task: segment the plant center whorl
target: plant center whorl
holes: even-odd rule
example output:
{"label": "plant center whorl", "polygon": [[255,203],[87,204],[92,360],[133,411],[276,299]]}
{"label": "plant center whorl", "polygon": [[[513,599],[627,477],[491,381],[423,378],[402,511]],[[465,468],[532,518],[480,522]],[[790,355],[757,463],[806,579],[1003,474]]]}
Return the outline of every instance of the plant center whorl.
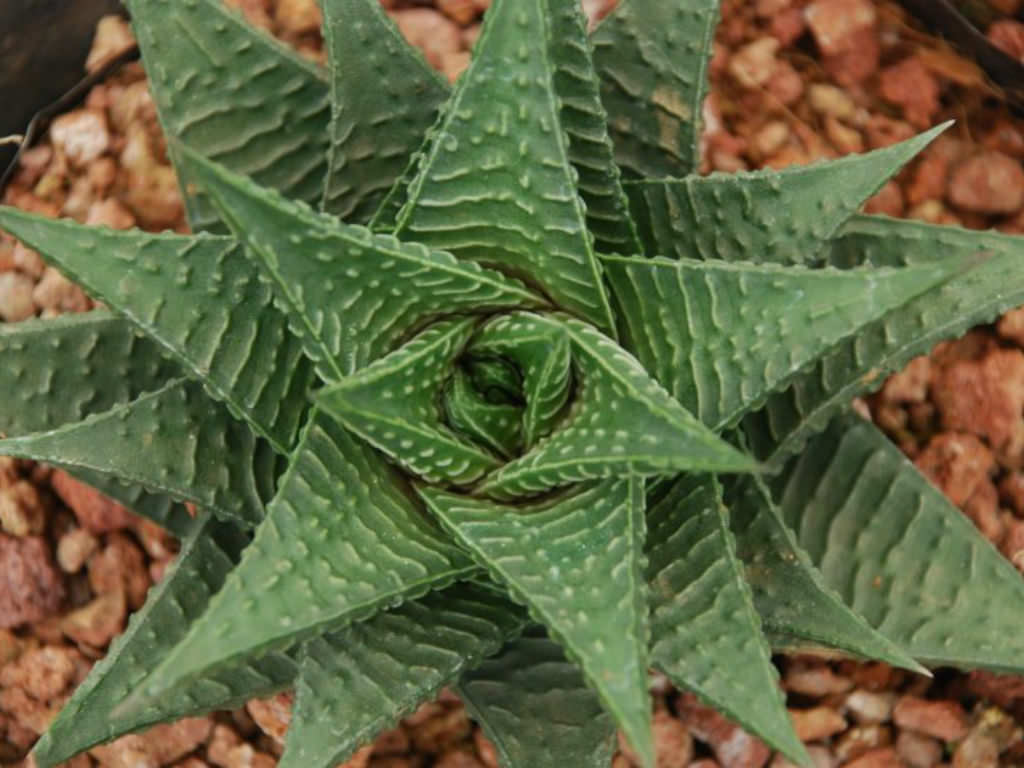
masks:
{"label": "plant center whorl", "polygon": [[445,424],[460,437],[505,460],[521,455],[550,433],[568,407],[573,377],[569,340],[558,318],[527,312],[517,312],[487,319],[481,323],[454,359],[441,391],[442,416]]}

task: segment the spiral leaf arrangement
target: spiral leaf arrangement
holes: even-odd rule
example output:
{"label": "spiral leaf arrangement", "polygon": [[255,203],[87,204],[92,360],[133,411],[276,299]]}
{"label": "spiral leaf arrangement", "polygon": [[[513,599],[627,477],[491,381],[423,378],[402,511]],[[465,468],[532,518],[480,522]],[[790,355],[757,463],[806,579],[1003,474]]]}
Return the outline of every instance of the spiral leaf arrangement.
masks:
{"label": "spiral leaf arrangement", "polygon": [[196,235],[109,231],[0,208],[0,223],[113,309],[2,328],[0,452],[59,464],[181,537],[180,557],[34,749],[38,765],[51,766],[95,744],[150,725],[293,687],[298,693],[282,767],[331,767],[447,684],[460,694],[507,766],[608,766],[618,727],[646,768],[654,764],[646,677],[651,666],[731,716],[797,763],[809,762],[782,706],[771,650],[822,646],[922,671],[921,663],[1024,671],[1024,585],[1016,573],[871,425],[845,413],[849,399],[933,344],[1024,301],[1019,239],[855,214],[863,202],[942,129],[875,152],[801,169],[703,177],[694,175],[710,38],[719,13],[714,0],[627,0],[588,37],[576,0],[493,0],[471,66],[452,92],[403,41],[374,0],[323,0],[326,72],[258,33],[213,0],[127,1]]}

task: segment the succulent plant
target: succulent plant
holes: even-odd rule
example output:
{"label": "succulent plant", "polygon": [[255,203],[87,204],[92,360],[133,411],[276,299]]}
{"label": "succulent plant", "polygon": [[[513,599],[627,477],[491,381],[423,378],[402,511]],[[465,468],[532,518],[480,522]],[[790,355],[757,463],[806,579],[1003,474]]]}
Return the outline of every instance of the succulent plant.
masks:
{"label": "succulent plant", "polygon": [[179,535],[181,555],[34,749],[43,767],[126,732],[292,687],[298,692],[281,766],[332,766],[442,688],[453,686],[509,766],[609,765],[617,727],[646,767],[654,764],[647,671],[655,667],[799,763],[808,759],[789,722],[770,656],[774,649],[827,649],[923,671],[922,664],[1024,670],[1024,584],[1016,572],[869,422],[847,412],[851,399],[933,344],[1024,302],[1020,239],[857,214],[860,205],[942,128],[884,149],[800,169],[697,176],[706,65],[718,10],[714,0],[627,0],[589,35],[576,0],[493,0],[469,69],[451,91],[400,38],[375,0],[323,0],[326,71],[251,28],[215,0],[127,1],[195,235],[108,231],[2,208],[0,223],[111,308],[0,328],[1,452],[57,464]]}

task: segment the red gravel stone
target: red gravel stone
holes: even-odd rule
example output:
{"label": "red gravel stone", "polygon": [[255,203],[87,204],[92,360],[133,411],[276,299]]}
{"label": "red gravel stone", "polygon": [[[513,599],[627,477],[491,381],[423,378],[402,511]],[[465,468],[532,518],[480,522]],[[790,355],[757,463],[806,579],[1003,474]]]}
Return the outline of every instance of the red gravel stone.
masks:
{"label": "red gravel stone", "polygon": [[106,497],[93,488],[77,480],[61,470],[55,470],[52,475],[51,482],[54,491],[75,514],[82,526],[95,533],[103,533],[131,526],[134,517],[131,512],[121,505]]}
{"label": "red gravel stone", "polygon": [[947,700],[931,701],[912,696],[903,696],[897,702],[893,712],[893,720],[897,726],[936,738],[946,742],[957,741],[964,738],[968,731],[967,718],[962,706],[957,701]]}
{"label": "red gravel stone", "polygon": [[710,746],[722,768],[760,768],[767,763],[771,755],[771,751],[764,743],[724,717],[716,711],[703,705],[693,694],[685,693],[679,696],[679,717],[696,737]]}
{"label": "red gravel stone", "polygon": [[902,108],[904,118],[912,125],[922,130],[930,127],[939,108],[939,86],[935,77],[917,57],[911,56],[881,71],[879,91],[884,99]]}
{"label": "red gravel stone", "polygon": [[942,370],[933,380],[932,395],[945,428],[972,433],[987,439],[996,450],[1011,438],[1024,410],[1024,353],[1019,350],[998,349],[991,352],[980,361],[959,361]]}
{"label": "red gravel stone", "polygon": [[916,466],[957,506],[963,505],[982,481],[986,479],[994,467],[994,459],[987,447],[973,435],[948,432],[934,437],[915,461]]}
{"label": "red gravel stone", "polygon": [[7,628],[41,620],[58,610],[65,596],[64,582],[59,571],[53,563],[46,540],[40,537],[28,537],[16,538],[0,533],[0,628]]}
{"label": "red gravel stone", "polygon": [[1016,160],[1000,152],[994,151],[984,151],[960,163],[953,171],[947,194],[948,200],[954,205],[968,211],[995,215],[1015,213],[1024,205],[1024,171]]}

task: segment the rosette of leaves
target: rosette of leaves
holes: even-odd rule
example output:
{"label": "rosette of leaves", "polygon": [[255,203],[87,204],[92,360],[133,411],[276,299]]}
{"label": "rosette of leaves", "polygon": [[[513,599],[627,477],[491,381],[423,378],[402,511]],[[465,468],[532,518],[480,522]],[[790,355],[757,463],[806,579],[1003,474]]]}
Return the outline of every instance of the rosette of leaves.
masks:
{"label": "rosette of leaves", "polygon": [[403,41],[374,0],[323,0],[327,69],[310,64],[211,0],[129,0],[134,25],[195,235],[114,232],[2,209],[0,226],[39,251],[111,309],[2,328],[2,452],[58,464],[172,530],[183,542],[176,562],[34,749],[43,767],[132,730],[290,688],[298,691],[282,766],[332,766],[447,685],[460,694],[507,766],[608,765],[618,727],[644,766],[654,765],[646,674],[655,667],[801,764],[808,756],[791,728],[770,658],[772,650],[823,648],[924,671],[920,664],[1024,670],[1024,585],[1016,572],[871,424],[847,414],[848,401],[936,342],[1024,302],[1020,240],[856,214],[862,203],[936,134],[808,168],[703,177],[695,175],[708,54],[718,11],[713,0],[627,0],[590,35],[575,0],[494,0],[468,70],[450,90]]}

